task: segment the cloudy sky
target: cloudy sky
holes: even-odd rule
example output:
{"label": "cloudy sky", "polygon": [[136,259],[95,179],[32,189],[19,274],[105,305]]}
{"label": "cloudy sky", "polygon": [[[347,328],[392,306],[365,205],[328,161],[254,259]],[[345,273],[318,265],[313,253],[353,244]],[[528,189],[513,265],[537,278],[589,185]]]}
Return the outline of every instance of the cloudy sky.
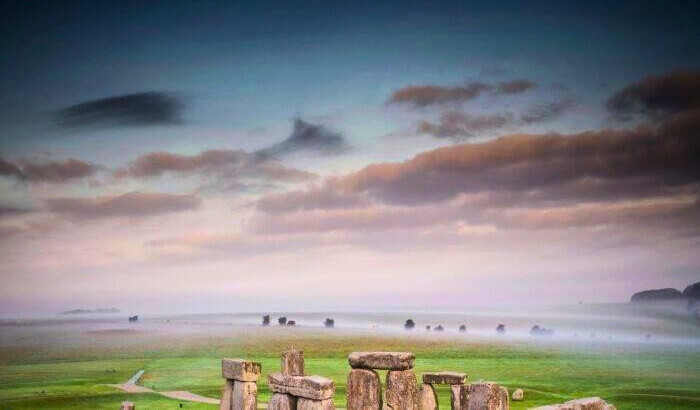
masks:
{"label": "cloudy sky", "polygon": [[291,310],[465,310],[471,306],[625,301],[633,291],[654,287],[682,287],[700,278],[700,10],[688,2],[468,2],[350,2],[21,1],[3,3],[0,13],[0,306],[1,316],[38,315],[76,308],[115,307],[144,313]]}

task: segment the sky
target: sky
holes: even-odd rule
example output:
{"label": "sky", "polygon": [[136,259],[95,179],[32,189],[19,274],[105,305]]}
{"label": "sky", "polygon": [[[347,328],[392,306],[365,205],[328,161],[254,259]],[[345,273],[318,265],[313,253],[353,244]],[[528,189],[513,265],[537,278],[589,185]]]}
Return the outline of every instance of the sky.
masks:
{"label": "sky", "polygon": [[261,1],[257,2],[211,1],[8,1],[0,6],[0,317],[50,315],[68,309],[114,307],[130,312],[157,313],[330,310],[357,311],[435,310],[464,312],[468,307],[622,302],[641,289],[684,286],[700,280],[700,31],[700,7],[690,2],[565,2]]}

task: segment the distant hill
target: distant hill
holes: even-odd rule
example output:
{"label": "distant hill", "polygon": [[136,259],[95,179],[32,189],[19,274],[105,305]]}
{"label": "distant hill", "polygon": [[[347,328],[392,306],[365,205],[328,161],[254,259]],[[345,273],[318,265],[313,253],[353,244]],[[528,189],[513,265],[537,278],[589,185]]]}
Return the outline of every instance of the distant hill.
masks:
{"label": "distant hill", "polygon": [[633,294],[631,298],[631,302],[640,302],[653,301],[668,300],[679,299],[683,298],[683,293],[677,289],[671,288],[665,288],[661,289],[657,289],[641,291]]}
{"label": "distant hill", "polygon": [[700,282],[697,282],[686,287],[683,292],[674,288],[667,288],[647,290],[641,291],[633,294],[630,300],[632,302],[664,301],[684,299],[700,299]]}
{"label": "distant hill", "polygon": [[120,309],[114,308],[101,308],[97,309],[77,309],[65,311],[60,313],[62,315],[91,314],[112,314],[121,313]]}
{"label": "distant hill", "polygon": [[688,286],[684,289],[683,294],[686,298],[700,299],[700,282],[695,283]]}

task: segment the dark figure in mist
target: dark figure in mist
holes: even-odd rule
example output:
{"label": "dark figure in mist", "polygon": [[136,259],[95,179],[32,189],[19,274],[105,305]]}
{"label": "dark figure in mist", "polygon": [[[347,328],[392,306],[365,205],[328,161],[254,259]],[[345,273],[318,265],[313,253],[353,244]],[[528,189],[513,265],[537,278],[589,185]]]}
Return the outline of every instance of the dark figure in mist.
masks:
{"label": "dark figure in mist", "polygon": [[415,322],[411,319],[407,319],[409,320],[406,320],[404,327],[407,330],[412,330],[415,326]]}
{"label": "dark figure in mist", "polygon": [[293,320],[291,320],[287,322],[286,325],[289,326],[295,326],[296,324],[297,323]]}
{"label": "dark figure in mist", "polygon": [[270,323],[270,315],[265,315],[263,316],[262,325],[264,326],[268,326]]}
{"label": "dark figure in mist", "polygon": [[426,331],[430,331],[431,330],[431,326],[430,325],[426,325]]}
{"label": "dark figure in mist", "polygon": [[326,328],[333,328],[335,323],[333,318],[326,318],[324,324]]}
{"label": "dark figure in mist", "polygon": [[434,329],[437,332],[442,332],[444,331],[444,327],[440,324]]}
{"label": "dark figure in mist", "polygon": [[278,322],[280,326],[283,326],[287,325],[287,318],[284,316],[283,316],[278,319]]}
{"label": "dark figure in mist", "polygon": [[460,324],[459,331],[462,332],[466,332],[466,329],[467,331],[466,325],[462,324],[461,326]]}
{"label": "dark figure in mist", "polygon": [[499,334],[504,334],[506,330],[504,324],[499,324],[496,329],[496,332]]}

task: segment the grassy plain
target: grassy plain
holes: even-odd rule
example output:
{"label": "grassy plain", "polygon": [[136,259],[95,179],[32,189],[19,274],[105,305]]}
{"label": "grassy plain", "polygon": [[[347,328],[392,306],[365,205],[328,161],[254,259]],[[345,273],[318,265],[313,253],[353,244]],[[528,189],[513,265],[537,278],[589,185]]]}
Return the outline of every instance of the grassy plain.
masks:
{"label": "grassy plain", "polygon": [[[279,370],[279,353],[289,347],[302,348],[305,352],[307,374],[317,374],[332,378],[337,386],[335,401],[337,406],[344,407],[346,376],[349,369],[346,358],[349,352],[359,350],[388,350],[416,352],[416,372],[450,370],[467,372],[470,381],[486,380],[499,382],[511,389],[524,388],[526,400],[512,405],[513,409],[522,409],[579,397],[600,396],[617,405],[619,409],[700,409],[700,349],[695,345],[632,344],[555,342],[547,343],[469,337],[465,338],[428,336],[423,332],[401,334],[346,332],[335,329],[289,329],[274,326],[198,332],[186,335],[175,332],[152,331],[91,333],[48,331],[38,339],[26,333],[0,349],[0,409],[117,409],[121,401],[128,399],[136,402],[139,409],[207,408],[212,410],[217,406],[178,401],[153,394],[127,394],[106,385],[124,382],[141,368],[145,373],[139,384],[159,391],[186,390],[205,396],[220,397],[220,361],[222,357],[244,357],[262,362],[264,373]],[[266,402],[270,394],[264,376],[259,385],[259,402]],[[449,390],[438,389],[440,408],[449,408]]]}

